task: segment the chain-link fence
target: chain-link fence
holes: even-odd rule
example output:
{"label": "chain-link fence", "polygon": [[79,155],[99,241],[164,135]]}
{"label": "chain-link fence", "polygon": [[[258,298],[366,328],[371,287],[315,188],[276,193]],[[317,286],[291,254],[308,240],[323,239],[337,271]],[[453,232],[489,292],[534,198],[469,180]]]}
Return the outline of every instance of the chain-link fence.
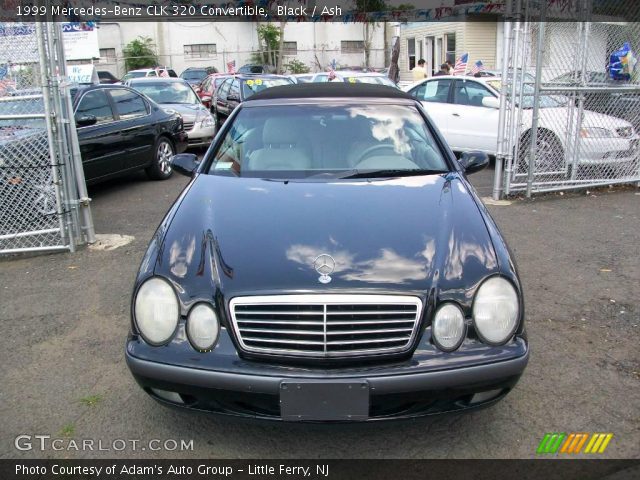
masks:
{"label": "chain-link fence", "polygon": [[74,250],[79,243],[93,240],[93,231],[68,88],[64,81],[66,70],[59,26],[52,23],[25,24],[5,23],[0,25],[0,254],[54,250]]}
{"label": "chain-link fence", "polygon": [[[559,13],[552,8],[553,2],[516,2],[522,9],[514,13],[514,21],[505,24],[505,63],[501,80],[502,96],[499,140],[494,197],[523,191],[530,195],[534,193],[640,181],[640,77],[634,54],[640,47],[640,23],[622,22],[599,3],[598,18],[610,21],[593,22],[594,8],[590,0],[571,2],[572,11],[563,13],[585,21],[558,22]],[[635,1],[627,0],[630,9]]]}

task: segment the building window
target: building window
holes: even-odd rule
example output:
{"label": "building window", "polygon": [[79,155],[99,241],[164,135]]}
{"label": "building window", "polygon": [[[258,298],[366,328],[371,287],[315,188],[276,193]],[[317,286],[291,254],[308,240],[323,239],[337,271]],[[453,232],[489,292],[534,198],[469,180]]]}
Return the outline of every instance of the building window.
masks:
{"label": "building window", "polygon": [[408,38],[407,41],[408,64],[410,72],[416,65],[416,43],[415,38]]}
{"label": "building window", "polygon": [[184,52],[185,58],[207,58],[214,57],[217,53],[216,44],[193,44],[189,45],[184,45]]}
{"label": "building window", "polygon": [[456,60],[456,33],[447,33],[446,36],[445,43],[446,47],[445,54],[445,61],[455,64]]}
{"label": "building window", "polygon": [[283,44],[283,54],[286,55],[297,55],[297,42],[295,41],[284,41]]}
{"label": "building window", "polygon": [[106,48],[102,49],[99,49],[100,59],[101,62],[106,63],[111,63],[115,62],[116,58],[116,52],[115,48]]}
{"label": "building window", "polygon": [[341,53],[345,54],[354,53],[364,53],[364,41],[358,41],[341,41]]}

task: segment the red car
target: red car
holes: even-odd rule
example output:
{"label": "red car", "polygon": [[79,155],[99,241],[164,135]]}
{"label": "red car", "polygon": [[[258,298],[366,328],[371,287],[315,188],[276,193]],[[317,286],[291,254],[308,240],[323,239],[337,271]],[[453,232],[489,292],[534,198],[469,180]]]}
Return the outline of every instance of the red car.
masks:
{"label": "red car", "polygon": [[233,76],[233,74],[223,73],[214,73],[206,77],[195,89],[195,91],[205,106],[210,109],[213,96],[216,90],[226,78]]}

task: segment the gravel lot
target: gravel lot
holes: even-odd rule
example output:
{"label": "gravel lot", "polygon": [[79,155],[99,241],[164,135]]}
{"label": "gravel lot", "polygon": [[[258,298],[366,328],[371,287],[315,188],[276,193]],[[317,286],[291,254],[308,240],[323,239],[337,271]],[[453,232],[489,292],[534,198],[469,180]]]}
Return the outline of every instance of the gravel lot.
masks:
{"label": "gravel lot", "polygon": [[[134,235],[135,241],[113,251],[85,251],[0,261],[0,317],[4,332],[0,376],[0,457],[116,458],[121,457],[276,458],[451,458],[532,458],[545,432],[614,432],[614,437],[603,457],[640,459],[640,262],[640,194],[638,189],[607,189],[590,194],[551,195],[530,201],[516,200],[511,206],[488,206],[514,252],[525,288],[528,330],[532,349],[531,361],[517,388],[495,407],[473,413],[374,425],[300,425],[250,422],[174,411],[156,404],[135,384],[123,360],[124,343],[129,323],[130,294],[136,270],[155,227],[188,180],[176,174],[166,182],[150,182],[141,174],[91,188],[96,232]],[[21,434],[100,440],[110,446],[113,439],[158,439],[193,440],[194,451],[39,451],[19,452],[14,447],[14,438]],[[482,196],[490,195],[492,171],[483,171],[472,178]]]}

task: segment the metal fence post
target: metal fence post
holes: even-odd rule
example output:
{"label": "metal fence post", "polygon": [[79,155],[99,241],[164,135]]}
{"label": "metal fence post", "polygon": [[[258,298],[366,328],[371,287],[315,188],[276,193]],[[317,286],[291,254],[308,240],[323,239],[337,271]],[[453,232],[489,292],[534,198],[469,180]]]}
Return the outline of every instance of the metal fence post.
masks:
{"label": "metal fence post", "polygon": [[533,178],[536,166],[536,162],[538,131],[538,126],[540,110],[540,89],[542,81],[542,67],[544,56],[544,39],[546,28],[545,16],[546,8],[546,2],[542,2],[542,6],[541,19],[538,31],[536,62],[536,68],[534,90],[532,120],[532,126],[531,130],[529,156],[526,194],[527,198],[531,198]]}

